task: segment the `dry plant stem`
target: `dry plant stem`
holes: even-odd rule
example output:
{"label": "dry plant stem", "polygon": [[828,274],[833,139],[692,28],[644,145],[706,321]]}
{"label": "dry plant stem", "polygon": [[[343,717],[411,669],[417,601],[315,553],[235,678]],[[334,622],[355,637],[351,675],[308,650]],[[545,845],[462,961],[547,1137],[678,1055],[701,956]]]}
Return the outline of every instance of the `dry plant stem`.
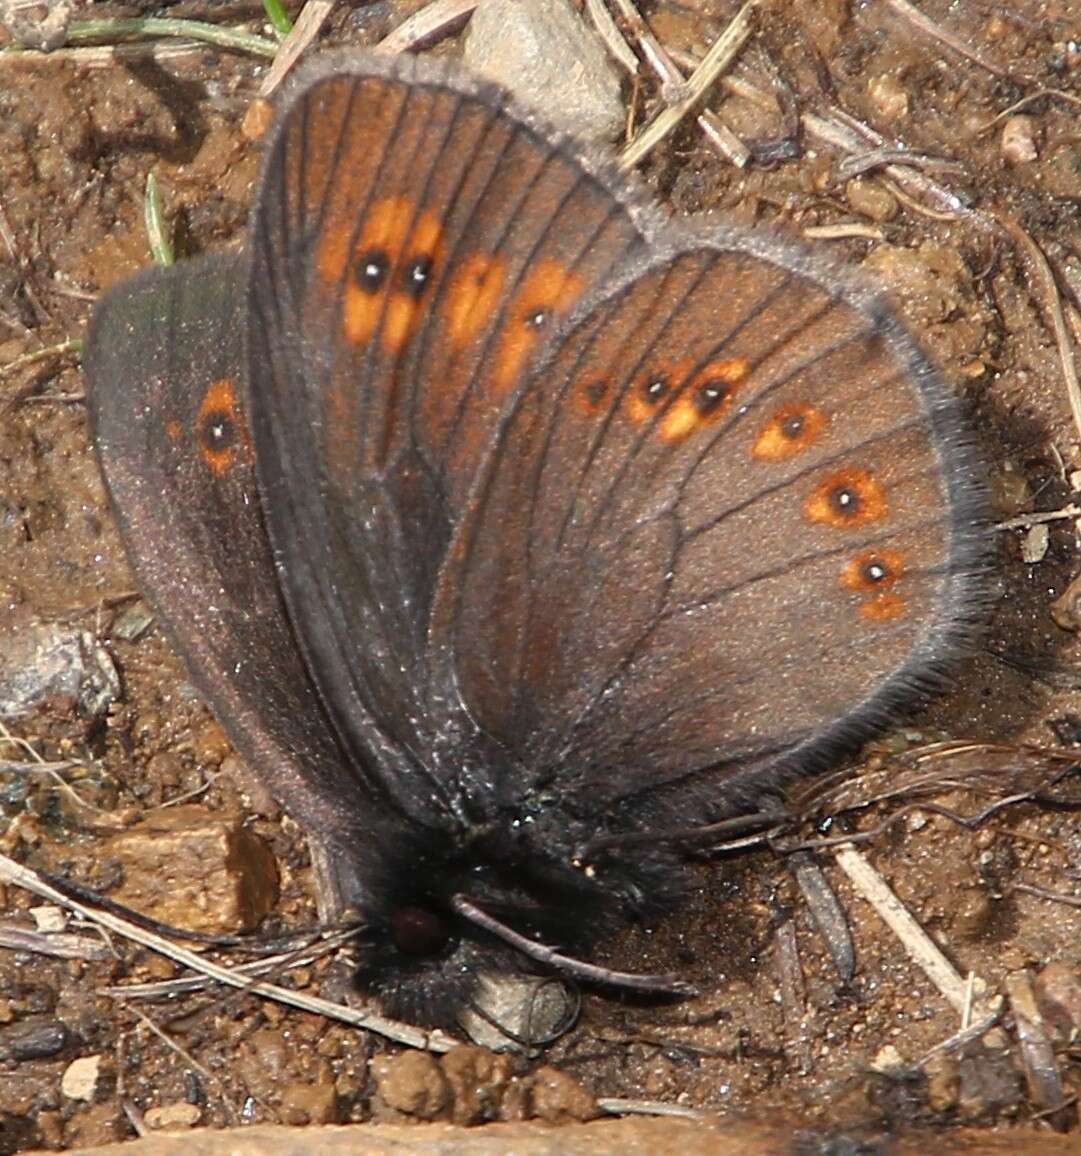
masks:
{"label": "dry plant stem", "polygon": [[998,1000],[998,1006],[979,1020],[955,1033],[930,1049],[917,1061],[916,1066],[921,1068],[936,1056],[961,1050],[971,1043],[984,1037],[1002,1018],[1004,1008],[1003,1001]]}
{"label": "dry plant stem", "polygon": [[957,1012],[963,1015],[967,1002],[966,983],[923,929],[865,857],[852,846],[842,846],[835,851],[836,860],[858,891],[872,906],[901,942],[913,960]]}
{"label": "dry plant stem", "polygon": [[613,4],[631,31],[648,66],[661,82],[661,94],[667,104],[672,105],[681,102],[686,97],[686,82],[682,74],[658,40],[631,0],[613,0]]}
{"label": "dry plant stem", "polygon": [[706,1113],[681,1105],[658,1101],[637,1100],[609,1097],[596,1099],[596,1105],[600,1110],[611,1115],[646,1115],[693,1119],[703,1119]]}
{"label": "dry plant stem", "polygon": [[1081,97],[1061,90],[1044,88],[1028,95],[1013,103],[975,131],[973,135],[978,136],[988,131],[1003,120],[1038,100],[1046,97],[1063,100],[1074,105],[1081,105]]}
{"label": "dry plant stem", "polygon": [[0,948],[34,953],[63,959],[104,960],[110,958],[112,954],[99,938],[63,932],[42,932],[5,921],[0,924]]}
{"label": "dry plant stem", "polygon": [[855,973],[856,965],[855,950],[845,914],[837,897],[814,855],[807,851],[795,851],[789,858],[789,864],[813,920],[826,946],[838,976],[843,983],[850,983]]}
{"label": "dry plant stem", "polygon": [[0,379],[29,366],[50,358],[61,357],[70,353],[80,353],[82,349],[82,342],[78,339],[71,339],[52,346],[31,352],[20,356],[0,367]]}
{"label": "dry plant stem", "polygon": [[1030,269],[1034,272],[1037,285],[1042,289],[1043,305],[1049,316],[1058,348],[1060,361],[1070,407],[1078,437],[1081,438],[1081,387],[1079,383],[1072,340],[1066,325],[1061,298],[1053,271],[1043,252],[1036,243],[1015,220],[1005,213],[997,213],[996,218],[1013,238],[1022,252]]}
{"label": "dry plant stem", "polygon": [[254,982],[230,969],[219,965],[106,911],[98,911],[71,898],[48,884],[34,872],[6,856],[0,854],[0,882],[15,885],[76,912],[86,919],[224,984],[307,1011],[372,1031],[406,1045],[438,1052],[448,1051],[459,1042],[439,1031],[425,1032],[371,1013],[360,1012],[322,999],[260,981]]}
{"label": "dry plant stem", "polygon": [[885,235],[881,229],[875,226],[852,222],[812,226],[805,226],[802,234],[810,239],[826,240],[849,239],[858,239],[879,241],[884,240]]}
{"label": "dry plant stem", "polygon": [[737,168],[744,169],[751,159],[751,151],[747,146],[712,110],[706,109],[697,117],[697,122],[710,143],[721,156]]}
{"label": "dry plant stem", "polygon": [[[807,133],[821,142],[846,152],[859,155],[868,152],[868,146],[875,149],[886,147],[886,141],[867,126],[835,108],[828,116],[808,112],[801,115],[801,125]],[[914,195],[922,195],[936,201],[936,207],[956,217],[970,214],[967,208],[958,196],[924,174],[900,163],[884,165],[883,172]]]}
{"label": "dry plant stem", "polygon": [[1081,897],[1063,894],[1051,891],[1035,885],[1020,882],[1011,884],[1011,890],[1028,894],[1053,902],[1076,908],[1081,908]]}
{"label": "dry plant stem", "polygon": [[375,46],[376,53],[395,54],[430,46],[450,33],[471,14],[477,5],[477,0],[436,0],[407,19]]}
{"label": "dry plant stem", "polygon": [[206,53],[206,45],[190,40],[179,40],[170,42],[156,41],[64,49],[58,49],[48,53],[28,52],[6,53],[0,50],[0,65],[17,62],[24,66],[29,64],[40,65],[58,62],[74,63],[87,68],[115,68],[118,62],[136,60],[144,61],[149,60],[156,64],[180,61]]}
{"label": "dry plant stem", "polygon": [[[320,941],[317,946],[305,951],[292,951],[262,958],[234,966],[234,972],[249,978],[270,973],[279,973],[309,966],[356,937],[352,930],[331,935]],[[204,990],[216,981],[208,977],[201,975],[145,983],[107,986],[97,989],[100,994],[127,999],[146,999],[151,1000]]]}
{"label": "dry plant stem", "polygon": [[336,0],[308,0],[296,20],[292,29],[286,37],[259,87],[257,96],[266,100],[273,94],[299,58],[315,38],[332,11]]}
{"label": "dry plant stem", "polygon": [[609,52],[630,76],[636,76],[638,69],[638,59],[620,31],[603,0],[586,0],[586,10],[592,21],[596,30]]}
{"label": "dry plant stem", "polygon": [[836,170],[837,179],[843,181],[894,163],[906,165],[913,168],[927,169],[955,173],[963,173],[963,166],[949,159],[928,154],[911,152],[902,148],[888,146],[870,150],[847,158],[839,163]]}
{"label": "dry plant stem", "polygon": [[751,35],[752,29],[751,15],[757,0],[748,0],[704,57],[700,65],[686,82],[686,97],[677,103],[663,109],[621,154],[618,163],[623,170],[633,168],[682,121],[692,108],[706,93],[723,70],[731,65]]}
{"label": "dry plant stem", "polygon": [[[750,148],[711,110],[707,109],[697,116],[697,122],[708,142],[723,159],[740,169],[745,168],[751,158]],[[587,0],[587,7],[602,38],[611,54],[632,76],[636,85],[634,96],[637,97],[638,73],[638,59],[601,0]],[[665,65],[671,72],[658,72],[663,85],[667,75],[678,76],[680,88],[686,88],[681,68],[672,56],[665,54]],[[633,130],[635,101],[633,97],[628,109],[626,139],[630,141]],[[699,65],[696,60],[690,66],[692,70]]]}
{"label": "dry plant stem", "polygon": [[994,529],[998,531],[1007,531],[1021,529],[1027,529],[1034,525],[1081,517],[1081,507],[1073,504],[1053,511],[1043,511],[1020,515],[1014,518],[995,524]]}
{"label": "dry plant stem", "polygon": [[1030,976],[1024,970],[1011,973],[1006,979],[1006,991],[1013,1018],[1030,1097],[1035,1104],[1046,1112],[1053,1129],[1064,1132],[1070,1125],[1062,1081],[1051,1042],[1047,1034],[1044,1021],[1037,1005]]}
{"label": "dry plant stem", "polygon": [[805,986],[794,923],[791,919],[786,919],[775,931],[775,961],[781,998],[785,1036],[785,1050],[799,1072],[804,1075],[811,1071],[812,1064],[810,1041],[804,1021],[806,1010]]}
{"label": "dry plant stem", "polygon": [[887,0],[891,7],[916,27],[960,55],[999,78],[1011,78],[1011,74],[1006,70],[986,60],[958,38],[931,20],[906,0]]}

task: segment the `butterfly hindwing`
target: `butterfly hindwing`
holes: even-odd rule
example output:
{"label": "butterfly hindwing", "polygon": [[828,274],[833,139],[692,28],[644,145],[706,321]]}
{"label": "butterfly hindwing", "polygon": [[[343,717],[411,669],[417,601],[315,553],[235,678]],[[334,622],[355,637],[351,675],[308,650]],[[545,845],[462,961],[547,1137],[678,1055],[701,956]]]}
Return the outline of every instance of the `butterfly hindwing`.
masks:
{"label": "butterfly hindwing", "polygon": [[477,482],[438,591],[433,644],[452,653],[462,695],[482,725],[538,772],[603,805],[697,777],[721,784],[752,768],[760,787],[877,725],[941,666],[976,610],[970,601],[976,494],[955,413],[943,386],[892,322],[864,295],[787,250],[723,234],[655,256],[572,326],[522,394]]}
{"label": "butterfly hindwing", "polygon": [[143,273],[110,292],[95,310],[84,353],[91,427],[114,509],[137,577],[201,692],[212,704],[245,759],[301,821],[326,838],[348,838],[353,826],[350,812],[363,804],[358,772],[343,765],[288,623],[260,511],[242,385],[245,265],[242,255],[222,254]]}

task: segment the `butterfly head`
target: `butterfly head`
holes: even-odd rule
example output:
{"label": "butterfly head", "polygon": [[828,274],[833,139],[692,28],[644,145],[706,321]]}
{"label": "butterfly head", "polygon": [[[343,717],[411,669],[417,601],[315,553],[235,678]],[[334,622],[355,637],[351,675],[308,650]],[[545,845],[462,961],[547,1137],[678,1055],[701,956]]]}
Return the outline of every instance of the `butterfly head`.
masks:
{"label": "butterfly head", "polygon": [[615,851],[585,861],[577,850],[585,841],[574,839],[575,824],[539,816],[536,823],[513,817],[454,832],[426,829],[397,834],[378,854],[379,870],[364,875],[370,886],[360,906],[363,923],[356,980],[361,991],[374,997],[387,1014],[415,1023],[453,1028],[461,1013],[473,1004],[480,976],[504,973],[549,973],[577,976],[605,986],[671,990],[671,983],[638,983],[642,977],[612,971],[589,962],[598,943],[627,924],[649,920],[671,906],[683,889],[683,870],[665,849],[622,857]]}

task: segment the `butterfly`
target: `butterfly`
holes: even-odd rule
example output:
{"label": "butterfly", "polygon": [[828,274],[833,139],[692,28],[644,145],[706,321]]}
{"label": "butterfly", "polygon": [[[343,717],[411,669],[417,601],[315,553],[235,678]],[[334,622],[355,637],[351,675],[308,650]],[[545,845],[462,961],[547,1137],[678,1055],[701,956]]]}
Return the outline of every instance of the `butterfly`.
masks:
{"label": "butterfly", "polygon": [[673,977],[617,972],[589,962],[596,945],[624,926],[664,916],[688,889],[679,835],[749,808],[868,737],[939,680],[980,622],[982,474],[956,400],[874,294],[771,234],[668,219],[614,168],[448,63],[351,53],[326,55],[298,77],[269,141],[244,248],[142,273],[110,292],[94,309],[85,352],[92,432],[119,526],[143,591],[239,753],[324,850],[333,893],[363,924],[357,983],[391,1014],[423,1024],[450,1024],[472,1000],[479,973],[548,969],[614,988],[686,991]]}

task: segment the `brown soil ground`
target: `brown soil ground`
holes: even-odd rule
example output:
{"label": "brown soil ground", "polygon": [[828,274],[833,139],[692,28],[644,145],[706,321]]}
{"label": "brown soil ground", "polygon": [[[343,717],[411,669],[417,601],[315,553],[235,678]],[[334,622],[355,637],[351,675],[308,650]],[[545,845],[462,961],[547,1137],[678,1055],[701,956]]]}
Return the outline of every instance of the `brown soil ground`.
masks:
{"label": "brown soil ground", "polygon": [[[241,238],[260,150],[240,129],[266,63],[207,47],[166,62],[127,56],[93,66],[60,55],[0,58],[0,638],[41,621],[85,628],[104,642],[123,676],[123,692],[104,723],[87,724],[60,707],[8,725],[46,759],[93,759],[66,777],[89,809],[47,776],[0,770],[0,829],[7,854],[107,891],[119,880],[104,840],[181,795],[213,814],[241,814],[275,853],[282,878],[276,925],[306,925],[315,917],[301,834],[227,770],[236,759],[156,628],[129,639],[133,584],[89,444],[77,354],[20,363],[22,356],[80,337],[98,293],[151,260],[141,215],[147,173],[155,172],[181,254],[216,250]],[[1077,332],[1081,250],[1081,6],[1069,0],[921,1],[921,13],[982,57],[973,61],[911,22],[901,4],[813,0],[763,0],[753,40],[734,75],[778,98],[772,111],[723,86],[710,102],[756,154],[742,171],[721,159],[688,123],[645,163],[644,176],[677,212],[717,209],[729,219],[804,236],[808,244],[877,273],[915,333],[974,409],[1001,519],[1067,506],[1081,458],[1052,317],[1061,308],[1068,346]],[[710,994],[663,1009],[585,996],[579,1024],[544,1056],[595,1094],[664,1101],[744,1115],[776,1113],[856,1132],[980,1122],[1021,1131],[1046,1127],[1046,1098],[1028,1084],[1013,1014],[996,1049],[978,1042],[935,1064],[917,1062],[960,1027],[959,1018],[825,852],[820,861],[841,902],[856,947],[856,977],[841,982],[788,863],[763,849],[704,865],[696,899],[656,932],[611,947],[620,965],[680,968]],[[103,963],[0,949],[0,1030],[58,1022],[66,1033],[56,1053],[22,1058],[0,1049],[0,1153],[40,1145],[72,1147],[133,1134],[126,1110],[191,1102],[206,1124],[385,1117],[367,1062],[397,1046],[246,996],[200,993],[166,1004],[120,1002],[97,993],[105,984],[172,976],[150,953],[117,945],[117,957]],[[1077,638],[1050,614],[1075,572],[1075,521],[1051,521],[1048,550],[1036,563],[1021,560],[1022,530],[1003,531],[991,629],[951,693],[861,759],[851,781],[862,799],[930,770],[944,780],[933,801],[965,815],[1064,770],[1055,803],[1062,804],[1081,731]],[[887,882],[963,974],[974,972],[995,992],[1027,973],[1059,1011],[1048,1031],[1068,1102],[1081,1085],[1081,939],[1077,909],[1016,888],[1019,883],[1076,895],[1081,821],[1068,807],[1030,800],[1003,809],[974,830],[931,811],[914,811],[862,847]],[[934,161],[916,169],[930,184],[900,186],[878,168],[851,182],[839,166],[848,154],[796,125],[801,114],[827,118],[839,111]],[[728,0],[643,5],[664,44],[697,56],[736,11]],[[370,43],[420,4],[340,4],[322,39],[329,43]],[[91,1103],[62,1096],[59,1077],[77,1055],[102,1054],[108,1077]],[[257,4],[180,4],[169,13],[258,26]],[[902,804],[896,799],[855,813],[845,831],[869,830]],[[992,120],[1027,96],[1018,145]],[[14,887],[0,888],[0,910],[12,917],[38,902]],[[914,752],[947,737],[976,743],[965,755]],[[1056,292],[1042,279],[1024,235],[1047,256]],[[804,992],[784,991],[795,943]],[[149,5],[90,5],[93,15],[130,14]],[[0,745],[0,756],[22,761],[20,748]],[[649,83],[637,99],[657,107]]]}

